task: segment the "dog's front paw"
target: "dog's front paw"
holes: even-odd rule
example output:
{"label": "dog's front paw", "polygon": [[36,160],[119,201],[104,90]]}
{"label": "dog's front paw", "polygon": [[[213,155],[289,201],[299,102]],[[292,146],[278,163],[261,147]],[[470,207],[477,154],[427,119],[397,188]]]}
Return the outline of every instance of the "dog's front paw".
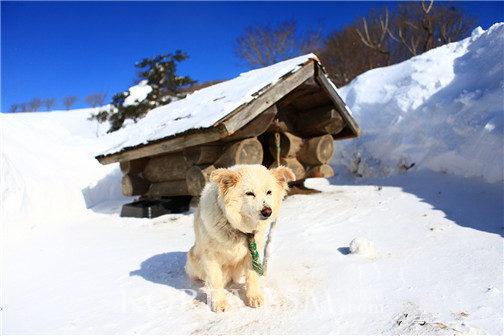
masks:
{"label": "dog's front paw", "polygon": [[212,311],[217,312],[223,312],[227,310],[228,308],[228,304],[226,298],[222,298],[220,299],[212,300],[211,305],[211,307]]}
{"label": "dog's front paw", "polygon": [[253,293],[255,294],[247,294],[246,297],[245,304],[249,306],[255,308],[262,306],[264,302],[264,299],[262,295],[257,293]]}

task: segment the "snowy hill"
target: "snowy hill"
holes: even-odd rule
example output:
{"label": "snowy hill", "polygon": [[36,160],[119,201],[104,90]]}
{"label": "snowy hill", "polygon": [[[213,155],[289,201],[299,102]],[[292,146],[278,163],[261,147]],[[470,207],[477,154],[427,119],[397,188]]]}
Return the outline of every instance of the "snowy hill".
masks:
{"label": "snowy hill", "polygon": [[121,198],[121,193],[117,178],[99,192],[87,192],[99,181],[118,169],[114,166],[104,167],[93,159],[94,153],[108,144],[96,136],[105,134],[108,125],[100,125],[87,119],[96,110],[91,108],[66,111],[8,114],[0,114],[0,122],[2,141],[0,161],[1,167],[0,187],[3,215],[12,220],[16,218],[47,219],[55,217],[64,217],[71,213],[79,213],[101,201]]}
{"label": "snowy hill", "polygon": [[[503,91],[503,24],[496,25],[485,32],[478,30],[467,40],[444,46],[397,65],[370,71],[360,76],[340,91],[364,130],[361,138],[337,143],[340,155],[333,160],[340,176],[330,181],[313,179],[306,184],[323,191],[317,195],[296,195],[287,199],[271,247],[270,272],[264,282],[266,305],[258,310],[243,306],[239,287],[229,290],[230,312],[221,315],[209,311],[200,287],[188,280],[183,271],[185,253],[193,243],[192,212],[149,219],[119,218],[118,211],[126,199],[120,195],[120,172],[117,165],[102,166],[93,158],[96,153],[109,149],[121,141],[120,134],[101,137],[107,127],[87,120],[92,109],[38,113],[0,115],[1,138],[0,153],[1,165],[2,279],[1,308],[2,333],[57,334],[147,334],[425,334],[502,334],[502,263],[503,195],[502,191]],[[349,242],[357,236],[373,241],[378,254],[371,256],[349,254]],[[404,174],[404,167],[415,165]]]}
{"label": "snowy hill", "polygon": [[395,174],[401,170],[400,166],[409,166],[414,163],[416,168],[427,169],[464,176],[479,176],[491,182],[503,181],[504,110],[503,87],[504,24],[496,24],[485,32],[478,27],[468,39],[437,48],[399,64],[366,72],[340,90],[340,94],[354,114],[363,131],[363,135],[358,139],[344,143],[334,161],[365,177]]}

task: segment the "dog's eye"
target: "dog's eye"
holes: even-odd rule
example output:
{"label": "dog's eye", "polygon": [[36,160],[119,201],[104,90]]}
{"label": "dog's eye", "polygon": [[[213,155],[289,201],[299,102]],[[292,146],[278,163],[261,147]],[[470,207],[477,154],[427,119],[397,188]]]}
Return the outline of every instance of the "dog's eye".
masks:
{"label": "dog's eye", "polygon": [[266,194],[269,195],[273,194],[272,193],[271,189],[270,191],[269,189]]}
{"label": "dog's eye", "polygon": [[252,192],[246,192],[246,195],[255,197],[255,194]]}

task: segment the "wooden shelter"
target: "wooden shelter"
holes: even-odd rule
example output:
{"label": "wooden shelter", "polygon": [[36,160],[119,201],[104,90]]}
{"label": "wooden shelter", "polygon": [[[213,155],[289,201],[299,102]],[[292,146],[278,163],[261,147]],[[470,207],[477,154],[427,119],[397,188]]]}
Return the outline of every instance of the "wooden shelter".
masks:
{"label": "wooden shelter", "polygon": [[[293,170],[298,181],[313,177],[331,177],[334,171],[328,164],[334,150],[334,140],[356,137],[361,131],[315,55],[311,54],[246,73],[235,79],[197,91],[184,99],[153,110],[138,123],[118,132],[124,133],[117,135],[117,145],[107,152],[95,157],[101,164],[119,163],[123,174],[122,187],[124,195],[130,196],[137,195],[150,199],[184,195],[199,196],[212,170],[237,164],[262,164],[266,166],[285,165]],[[236,90],[250,89],[242,98]]]}

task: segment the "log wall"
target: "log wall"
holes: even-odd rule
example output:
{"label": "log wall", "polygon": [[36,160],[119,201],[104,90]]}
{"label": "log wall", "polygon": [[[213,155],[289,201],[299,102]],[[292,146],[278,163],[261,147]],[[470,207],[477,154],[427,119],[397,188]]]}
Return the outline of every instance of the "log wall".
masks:
{"label": "log wall", "polygon": [[[217,168],[228,167],[238,164],[263,164],[264,153],[262,143],[255,137],[229,143],[224,145],[205,145],[188,148],[183,151],[153,157],[147,160],[138,160],[120,163],[124,175],[122,182],[123,194],[127,196],[141,195],[153,198],[168,196],[177,196],[186,195],[199,196],[208,180],[211,172]],[[265,134],[268,140],[264,145],[268,147],[268,155],[274,158],[270,168],[282,165],[291,168],[298,182],[307,178],[320,177],[327,178],[334,175],[333,169],[328,165],[334,150],[332,136],[328,134],[310,138],[302,138],[289,132],[270,132]],[[280,146],[277,150],[276,133],[280,135]],[[281,161],[276,161],[278,153]]]}

